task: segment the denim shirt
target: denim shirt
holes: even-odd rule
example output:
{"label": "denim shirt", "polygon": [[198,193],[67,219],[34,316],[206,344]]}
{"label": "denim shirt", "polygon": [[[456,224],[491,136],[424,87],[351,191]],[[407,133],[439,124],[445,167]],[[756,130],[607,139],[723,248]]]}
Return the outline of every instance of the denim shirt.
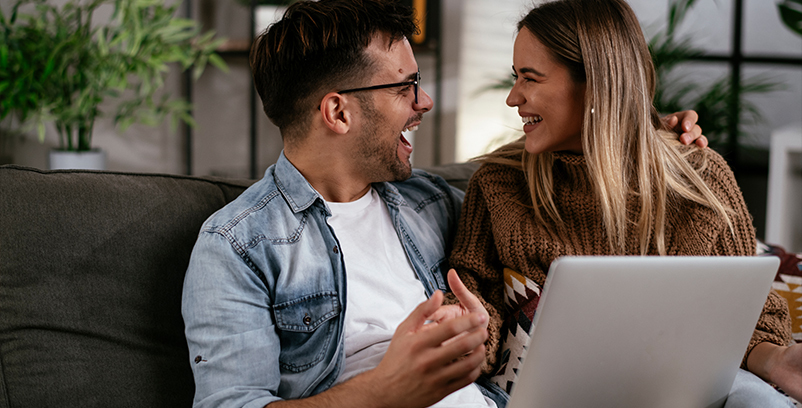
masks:
{"label": "denim shirt", "polygon": [[[337,238],[327,223],[330,212],[322,198],[282,153],[276,164],[268,168],[263,178],[213,215],[204,223],[193,251],[184,284],[182,310],[196,388],[194,405],[206,407],[232,406],[261,407],[276,400],[305,398],[330,388],[344,368],[344,322],[346,303],[346,272]],[[464,194],[440,178],[415,169],[408,180],[396,183],[375,183],[373,187],[386,204],[407,256],[428,296],[437,290],[446,290],[447,256],[455,231]]]}

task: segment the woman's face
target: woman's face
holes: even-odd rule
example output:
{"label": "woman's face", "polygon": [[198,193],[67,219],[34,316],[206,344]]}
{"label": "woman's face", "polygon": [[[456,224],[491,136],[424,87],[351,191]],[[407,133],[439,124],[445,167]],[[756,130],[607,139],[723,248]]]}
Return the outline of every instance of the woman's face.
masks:
{"label": "woman's face", "polygon": [[506,100],[507,106],[516,107],[524,123],[523,128],[526,135],[525,147],[527,152],[536,154],[548,151],[567,151],[582,153],[581,135],[584,105],[585,84],[574,82],[567,68],[556,60],[548,49],[527,29],[523,28],[518,34],[514,44],[513,67],[514,85]]}

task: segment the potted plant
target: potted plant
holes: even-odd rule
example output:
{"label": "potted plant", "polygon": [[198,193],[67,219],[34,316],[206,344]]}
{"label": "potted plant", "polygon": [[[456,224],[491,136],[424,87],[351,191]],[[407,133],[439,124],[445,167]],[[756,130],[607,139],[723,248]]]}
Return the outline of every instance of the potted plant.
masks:
{"label": "potted plant", "polygon": [[[45,0],[18,0],[7,17],[0,9],[0,120],[12,114],[19,122],[36,128],[40,140],[44,140],[46,121],[54,123],[59,139],[59,150],[81,154],[96,151],[92,146],[92,132],[96,118],[109,115],[122,133],[133,123],[157,125],[169,116],[174,130],[179,120],[191,125],[195,124],[189,114],[190,104],[184,100],[163,93],[161,89],[171,64],[178,63],[183,70],[192,68],[196,80],[209,62],[225,71],[226,65],[214,51],[223,40],[214,38],[214,32],[202,34],[195,21],[174,17],[178,3],[166,7],[161,0],[69,0],[60,7],[50,4]],[[92,21],[98,11],[111,12],[106,22]]]}

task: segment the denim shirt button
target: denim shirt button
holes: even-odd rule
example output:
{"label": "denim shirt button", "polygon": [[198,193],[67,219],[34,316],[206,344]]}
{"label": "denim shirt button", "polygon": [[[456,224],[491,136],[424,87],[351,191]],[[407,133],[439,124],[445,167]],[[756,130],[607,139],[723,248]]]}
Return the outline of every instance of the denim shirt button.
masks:
{"label": "denim shirt button", "polygon": [[306,313],[303,319],[303,323],[308,326],[309,325],[310,325],[312,320],[310,316],[307,314]]}
{"label": "denim shirt button", "polygon": [[333,251],[336,254],[340,253],[339,252],[339,248],[336,246],[334,246]]}

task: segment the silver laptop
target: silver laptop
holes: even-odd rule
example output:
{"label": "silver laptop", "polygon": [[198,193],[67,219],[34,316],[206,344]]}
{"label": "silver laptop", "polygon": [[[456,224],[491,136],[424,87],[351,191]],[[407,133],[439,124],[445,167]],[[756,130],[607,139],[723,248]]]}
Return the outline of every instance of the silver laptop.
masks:
{"label": "silver laptop", "polygon": [[553,407],[646,407],[695,408],[723,406],[768,294],[780,262],[776,257],[597,257],[563,257],[552,263],[535,316],[530,342],[516,383],[512,390],[509,408]]}

